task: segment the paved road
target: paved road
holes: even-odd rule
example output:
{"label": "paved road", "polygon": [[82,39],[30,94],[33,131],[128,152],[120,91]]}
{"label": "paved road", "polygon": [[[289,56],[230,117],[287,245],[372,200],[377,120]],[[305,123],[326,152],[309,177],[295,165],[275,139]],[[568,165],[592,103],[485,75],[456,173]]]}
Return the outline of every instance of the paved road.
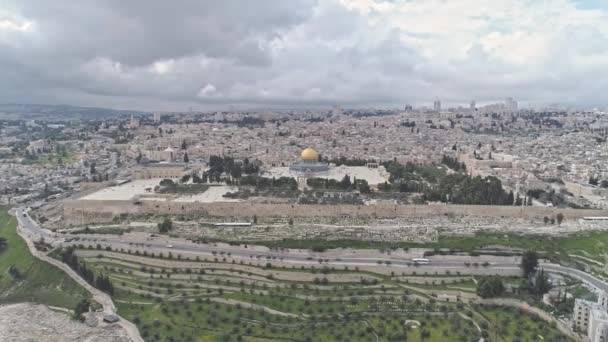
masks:
{"label": "paved road", "polygon": [[[324,260],[322,264],[330,266],[377,266],[379,260],[383,265],[385,261],[390,261],[390,267],[413,267],[411,260],[406,260],[387,257],[356,257],[348,254],[330,258],[325,257],[323,252],[309,254],[271,251],[263,251],[245,250],[241,247],[235,246],[216,246],[209,244],[198,244],[186,242],[182,243],[171,241],[171,248],[167,248],[167,240],[160,237],[143,242],[139,247],[143,247],[150,252],[161,253],[170,253],[177,254],[181,252],[189,252],[204,255],[222,257],[230,253],[230,256],[242,258],[251,258],[265,260],[269,257],[274,261],[279,260],[287,263],[302,264],[319,264],[320,259]],[[543,263],[539,265],[547,271],[568,275],[581,280],[598,289],[608,291],[608,283],[588,273],[556,264]],[[103,246],[111,246],[112,248],[135,249],[137,245],[120,237],[110,236],[98,238],[82,238],[78,241],[65,241],[61,243],[65,246],[90,243],[95,244],[99,243]],[[463,269],[464,261],[454,261],[434,260],[430,257],[431,263],[427,265],[416,265],[418,269],[433,272],[438,269],[442,270],[451,269]],[[513,271],[519,269],[519,262],[508,262],[502,261],[500,262],[491,262],[487,267],[496,270]],[[484,261],[480,259],[479,264]],[[69,235],[69,239],[74,237]]]}
{"label": "paved road", "polygon": [[[41,228],[31,219],[23,209],[18,209],[17,213],[20,224],[31,236],[41,236],[62,246],[71,246],[80,244],[109,246],[115,249],[143,249],[151,253],[178,254],[187,252],[220,257],[229,256],[243,258],[253,258],[263,260],[269,260],[298,264],[318,264],[321,258],[324,265],[339,266],[377,266],[379,261],[383,264],[389,260],[392,267],[413,267],[411,260],[389,256],[373,257],[364,257],[351,250],[344,250],[343,254],[329,257],[327,253],[285,249],[281,251],[247,249],[242,246],[218,246],[211,244],[200,244],[161,237],[150,237],[144,241],[139,240],[135,241],[123,236],[106,235],[102,236],[80,236],[57,234]],[[581,280],[598,289],[608,291],[608,283],[585,272],[555,264],[543,263],[539,266],[548,271],[567,275]],[[421,265],[415,266],[423,272],[427,270],[431,272],[436,270],[463,269],[464,261],[439,260],[429,257],[431,263],[427,265]],[[487,267],[495,271],[506,270],[510,271],[519,270],[519,263],[514,259],[508,262],[508,258],[504,258],[497,262],[491,262]],[[485,260],[478,258],[480,263]]]}
{"label": "paved road", "polygon": [[[241,258],[259,258],[264,261],[269,257],[274,260],[280,260],[284,262],[299,264],[318,264],[321,258],[325,265],[372,266],[376,266],[380,261],[383,265],[386,260],[394,267],[408,267],[413,265],[412,260],[399,259],[387,257],[361,257],[346,255],[327,258],[322,252],[309,254],[284,252],[246,250],[237,246],[215,246],[208,244],[202,244],[171,242],[171,248],[167,248],[167,243],[158,238],[154,240],[148,240],[139,245],[140,248],[144,247],[150,253],[169,253],[178,254],[182,252],[189,252],[203,255],[223,257],[228,255]],[[103,247],[110,246],[114,249],[121,248],[125,250],[138,248],[137,244],[120,237],[111,236],[97,237],[81,237],[76,241],[73,235],[67,237],[61,244],[65,246],[74,246],[80,244],[99,244]],[[416,267],[428,269],[441,268],[464,268],[464,261],[437,261],[430,258],[432,263],[425,265],[420,265]],[[519,268],[519,264],[515,262],[490,262],[490,268],[504,268],[508,269]]]}
{"label": "paved road", "polygon": [[[247,249],[241,246],[216,246],[212,244],[200,244],[183,241],[169,240],[165,237],[155,237],[149,238],[145,241],[134,241],[122,236],[108,235],[100,236],[60,234],[41,228],[27,213],[24,209],[18,209],[17,213],[21,224],[31,235],[44,237],[46,242],[54,242],[62,246],[75,246],[79,244],[100,244],[104,249],[107,245],[114,249],[144,249],[150,253],[195,253],[203,256],[218,257],[229,256],[247,259],[249,258],[272,261],[279,261],[301,265],[308,265],[319,264],[319,260],[323,260],[323,265],[334,266],[375,266],[389,262],[391,267],[413,267],[412,260],[394,257],[362,257],[346,250],[342,255],[329,257],[323,252],[313,252],[285,249],[284,251],[258,250]],[[432,263],[423,265],[414,265],[417,269],[433,272],[438,270],[463,269],[465,266],[463,261],[456,261],[434,260],[430,257]],[[501,271],[516,271],[520,268],[517,262],[492,262],[486,267]],[[479,265],[485,261],[479,260]]]}
{"label": "paved road", "polygon": [[539,266],[547,271],[557,273],[564,274],[580,280],[596,288],[596,289],[608,292],[608,283],[590,274],[580,270],[566,267],[562,266],[558,264],[543,263]]}
{"label": "paved road", "polygon": [[41,228],[36,222],[32,219],[24,208],[17,208],[16,211],[16,216],[20,226],[24,228],[27,233],[33,237],[38,236],[38,238],[42,237],[48,242],[52,242],[54,239],[54,233],[49,230]]}
{"label": "paved road", "polygon": [[[275,251],[246,249],[241,246],[215,246],[211,244],[198,244],[190,242],[181,242],[161,237],[150,238],[145,241],[127,241],[124,237],[111,235],[100,237],[80,236],[77,242],[74,235],[57,234],[42,228],[29,216],[25,210],[20,208],[17,213],[20,224],[32,234],[42,236],[48,241],[55,241],[64,246],[71,246],[81,244],[99,244],[125,250],[143,247],[151,253],[174,253],[187,252],[205,255],[222,257],[228,255],[241,258],[256,258],[262,260],[280,260],[284,262],[298,264],[318,264],[321,258],[324,265],[341,266],[375,266],[389,260],[392,267],[412,267],[412,261],[388,257],[361,257],[346,251],[341,255],[328,258],[324,252],[301,253],[296,250]],[[608,291],[608,283],[589,274],[579,270],[555,264],[543,263],[541,267],[550,272],[565,274],[581,280],[601,290]],[[431,263],[427,265],[417,265],[418,269],[431,271],[439,269],[463,268],[463,261],[456,261],[434,260],[430,257]],[[508,262],[502,261],[500,262],[490,262],[489,268],[500,270],[514,270],[519,269],[519,265],[516,261]],[[172,245],[169,249],[167,240]]]}
{"label": "paved road", "polygon": [[[95,301],[101,304],[103,307],[104,314],[114,314],[118,316],[116,312],[116,308],[110,296],[92,286],[88,283],[67,265],[60,261],[52,258],[41,252],[36,249],[33,243],[33,238],[45,237],[46,242],[54,238],[52,232],[41,228],[32,220],[24,209],[20,208],[16,210],[17,219],[19,224],[17,231],[20,236],[24,239],[32,255],[41,260],[57,267],[62,270],[90,293]],[[117,323],[127,332],[132,341],[139,342],[144,342],[144,341],[135,325],[121,317]]]}
{"label": "paved road", "polygon": [[[251,258],[263,260],[278,260],[289,263],[302,264],[319,264],[319,260],[323,260],[323,264],[328,265],[361,266],[376,266],[379,262],[385,265],[388,261],[392,267],[410,267],[414,264],[411,259],[395,257],[361,257],[347,251],[340,255],[329,256],[323,252],[312,252],[297,250],[276,251],[247,249],[242,246],[232,246],[228,245],[218,246],[211,244],[200,244],[189,242],[179,242],[172,240],[168,243],[166,237],[159,237],[149,238],[144,241],[135,241],[123,236],[106,235],[102,236],[80,235],[65,235],[57,234],[56,238],[62,246],[91,245],[101,244],[102,248],[109,246],[114,249],[134,250],[138,248],[143,249],[151,253],[162,253],[166,254],[170,252],[174,254],[185,253],[195,253],[203,256],[220,257],[229,256],[247,259]],[[430,257],[432,263],[424,265],[419,265],[415,267],[432,269],[437,268],[461,268],[465,266],[463,261],[434,260]],[[503,261],[497,262],[490,261],[489,267],[510,269],[519,268],[519,262],[507,262]],[[478,264],[484,263],[484,259],[479,259]]]}
{"label": "paved road", "polygon": [[[104,247],[109,246],[115,249],[135,249],[138,244],[150,252],[166,254],[170,252],[175,254],[188,252],[211,256],[226,256],[229,252],[232,257],[247,258],[274,259],[289,263],[302,264],[318,264],[320,259],[324,260],[323,264],[339,266],[376,266],[379,262],[384,263],[388,261],[394,267],[407,267],[412,266],[412,260],[387,257],[362,257],[350,254],[346,250],[343,255],[328,258],[326,254],[322,252],[301,253],[296,250],[274,251],[263,251],[247,249],[240,246],[215,246],[211,244],[198,244],[190,242],[182,242],[171,240],[169,249],[166,237],[160,237],[150,238],[145,241],[139,241],[125,240],[123,236],[106,235],[102,237],[78,236],[67,234],[58,234],[42,228],[30,217],[24,209],[20,208],[16,211],[20,223],[30,235],[42,237],[48,242],[55,242],[63,246],[74,246],[80,244],[100,244]],[[432,260],[429,265],[417,265],[416,267],[423,269],[439,269],[462,268],[464,265],[463,261],[443,261]],[[490,262],[490,267],[497,269],[504,269],[513,270],[520,266],[514,262]],[[75,240],[76,236],[80,239]]]}

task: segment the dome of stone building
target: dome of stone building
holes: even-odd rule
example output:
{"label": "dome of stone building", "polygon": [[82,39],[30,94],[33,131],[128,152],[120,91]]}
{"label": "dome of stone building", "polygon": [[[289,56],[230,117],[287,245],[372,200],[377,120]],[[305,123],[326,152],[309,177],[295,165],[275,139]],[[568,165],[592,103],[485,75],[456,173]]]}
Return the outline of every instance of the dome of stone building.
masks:
{"label": "dome of stone building", "polygon": [[301,152],[301,159],[304,160],[318,160],[319,155],[317,151],[316,151],[312,148],[307,148]]}

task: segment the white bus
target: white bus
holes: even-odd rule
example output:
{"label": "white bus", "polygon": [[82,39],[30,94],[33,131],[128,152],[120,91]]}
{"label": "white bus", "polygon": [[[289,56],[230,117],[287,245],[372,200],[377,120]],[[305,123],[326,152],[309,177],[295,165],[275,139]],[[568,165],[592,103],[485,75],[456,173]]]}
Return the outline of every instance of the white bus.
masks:
{"label": "white bus", "polygon": [[413,261],[415,264],[429,264],[430,262],[430,260],[425,258],[414,258]]}

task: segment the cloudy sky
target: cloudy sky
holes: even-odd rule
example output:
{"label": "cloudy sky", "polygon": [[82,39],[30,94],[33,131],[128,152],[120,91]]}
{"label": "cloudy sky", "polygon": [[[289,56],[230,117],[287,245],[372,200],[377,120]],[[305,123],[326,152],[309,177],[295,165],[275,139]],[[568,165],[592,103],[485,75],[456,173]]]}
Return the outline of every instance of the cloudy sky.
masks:
{"label": "cloudy sky", "polygon": [[345,107],[421,105],[439,98],[445,103],[492,102],[511,96],[525,103],[556,103],[605,106],[608,102],[608,0],[194,0],[165,1],[157,0],[1,0],[0,5],[0,103],[66,104],[149,110],[184,110],[191,106],[198,110],[227,108],[306,107],[315,108],[337,104]]}

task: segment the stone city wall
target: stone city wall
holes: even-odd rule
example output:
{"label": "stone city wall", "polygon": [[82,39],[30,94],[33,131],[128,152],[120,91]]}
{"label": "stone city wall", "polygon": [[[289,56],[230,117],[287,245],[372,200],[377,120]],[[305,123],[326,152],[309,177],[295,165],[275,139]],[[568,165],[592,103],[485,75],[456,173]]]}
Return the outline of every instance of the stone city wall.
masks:
{"label": "stone city wall", "polygon": [[64,205],[64,218],[68,223],[79,224],[98,222],[110,222],[114,216],[122,214],[153,213],[164,214],[199,214],[208,216],[229,217],[251,217],[255,215],[259,217],[347,217],[373,218],[380,217],[387,218],[402,217],[465,216],[502,217],[536,219],[542,220],[544,216],[553,217],[558,213],[562,213],[566,220],[581,218],[587,216],[608,216],[608,210],[578,209],[562,209],[543,207],[487,206],[483,205],[404,205],[386,204],[364,205],[309,205],[287,204],[266,204],[245,202],[233,203],[206,203],[162,201],[149,201],[143,200],[137,203],[129,201],[83,200],[65,200]]}

